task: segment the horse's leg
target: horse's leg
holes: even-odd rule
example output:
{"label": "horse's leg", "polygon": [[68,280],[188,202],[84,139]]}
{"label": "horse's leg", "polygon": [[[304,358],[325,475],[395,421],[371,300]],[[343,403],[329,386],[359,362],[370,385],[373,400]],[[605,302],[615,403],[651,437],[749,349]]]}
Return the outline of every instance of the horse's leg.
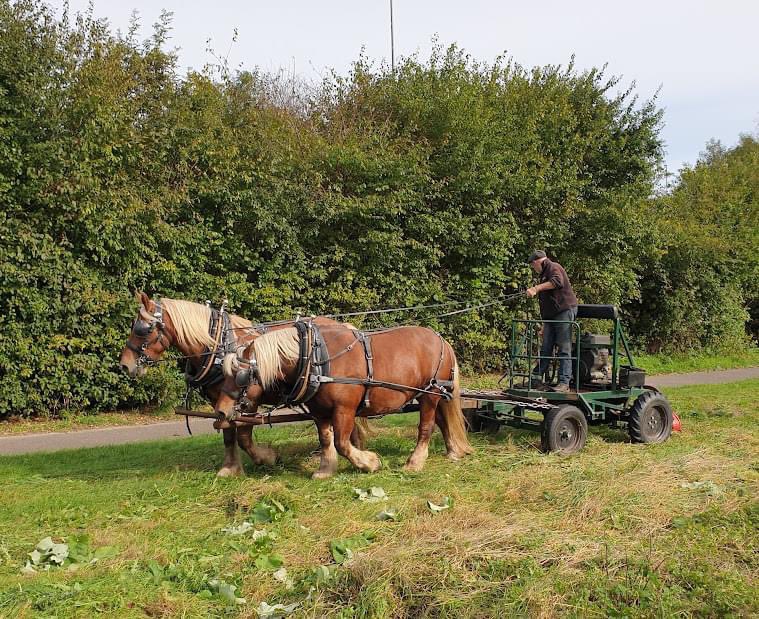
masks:
{"label": "horse's leg", "polygon": [[423,467],[428,456],[428,447],[435,425],[435,416],[439,397],[426,395],[419,399],[420,409],[420,420],[418,428],[418,437],[416,447],[408,459],[404,469],[410,471],[420,471]]}
{"label": "horse's leg", "polygon": [[249,455],[254,464],[261,465],[266,465],[273,466],[276,462],[277,455],[275,450],[269,447],[260,446],[255,444],[252,436],[253,426],[241,426],[237,428],[237,438],[239,446]]}
{"label": "horse's leg", "polygon": [[355,448],[351,443],[350,437],[354,427],[355,419],[355,409],[343,406],[334,408],[332,419],[335,439],[334,440],[337,451],[351,462],[356,467],[366,472],[375,472],[382,466],[379,458],[376,453]]}
{"label": "horse's leg", "polygon": [[243,476],[244,472],[237,447],[236,427],[235,426],[223,430],[223,437],[225,449],[225,457],[221,468],[216,475],[220,477],[235,476]]}
{"label": "horse's leg", "polygon": [[321,449],[321,460],[319,469],[311,475],[315,479],[324,479],[330,477],[336,472],[338,467],[337,454],[334,443],[334,435],[330,419],[316,419],[315,423],[317,427]]}

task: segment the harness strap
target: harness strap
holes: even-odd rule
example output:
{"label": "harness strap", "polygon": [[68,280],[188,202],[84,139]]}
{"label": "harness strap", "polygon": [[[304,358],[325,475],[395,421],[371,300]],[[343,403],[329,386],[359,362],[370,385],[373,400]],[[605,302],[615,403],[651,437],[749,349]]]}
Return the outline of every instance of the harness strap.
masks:
{"label": "harness strap", "polygon": [[188,359],[185,371],[187,383],[194,387],[205,389],[223,379],[223,376],[219,371],[218,375],[208,376],[212,369],[220,363],[218,356],[220,350],[222,354],[226,351],[226,335],[229,319],[227,314],[222,307],[220,311],[212,310],[209,328],[209,335],[214,339],[214,346],[213,350],[206,348],[201,366],[196,375],[191,375],[189,370],[190,366],[190,361]]}
{"label": "harness strap", "polygon": [[434,387],[427,387],[421,388],[383,381],[362,379],[360,378],[319,376],[316,380],[320,383],[330,383],[345,384],[362,385],[366,387],[380,387],[400,391],[411,391],[417,393],[423,393],[439,396],[448,401],[452,400],[452,394],[446,391],[441,391],[433,390],[441,387],[452,388],[454,384],[452,380],[444,381],[435,381]]}
{"label": "harness strap", "polygon": [[294,387],[287,399],[288,403],[299,403],[304,397],[308,389],[309,381],[311,370],[313,342],[313,325],[311,321],[297,321],[296,326],[301,333],[300,342],[300,355],[296,382]]}
{"label": "harness strap", "polygon": [[438,388],[443,393],[447,393],[446,388],[453,388],[453,381],[438,381],[437,376],[443,363],[445,352],[445,342],[442,335],[438,334],[441,344],[440,356],[437,367],[428,384],[428,389]]}
{"label": "harness strap", "polygon": [[360,410],[367,409],[370,405],[369,393],[370,383],[372,383],[374,378],[373,373],[373,357],[371,345],[371,337],[360,331],[355,331],[357,337],[362,344],[364,351],[367,367],[367,379],[363,383],[365,386],[362,406]]}

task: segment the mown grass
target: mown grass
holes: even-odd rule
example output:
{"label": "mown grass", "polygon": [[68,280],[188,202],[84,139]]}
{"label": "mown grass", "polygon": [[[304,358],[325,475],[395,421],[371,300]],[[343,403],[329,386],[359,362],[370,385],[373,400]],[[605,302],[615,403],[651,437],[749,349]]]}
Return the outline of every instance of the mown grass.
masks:
{"label": "mown grass", "polygon": [[759,347],[752,346],[744,349],[725,351],[697,351],[673,354],[660,353],[651,355],[634,355],[636,365],[645,369],[649,375],[673,373],[683,373],[699,371],[721,370],[736,368],[759,366]]}
{"label": "mown grass", "polygon": [[[0,617],[89,617],[97,613],[123,617],[228,616],[255,617],[259,602],[301,602],[295,616],[370,617],[640,616],[747,616],[758,613],[759,441],[759,380],[675,389],[667,392],[683,419],[684,431],[663,445],[633,446],[619,430],[594,430],[585,451],[569,459],[540,454],[536,434],[504,430],[496,435],[472,435],[478,453],[457,465],[444,460],[438,434],[425,471],[411,475],[400,470],[415,440],[415,416],[395,416],[378,423],[370,446],[383,457],[384,470],[372,475],[356,473],[344,461],[336,478],[318,483],[308,476],[316,468],[314,431],[306,425],[258,431],[258,436],[281,450],[282,464],[266,471],[247,465],[247,479],[218,479],[213,476],[221,461],[221,441],[214,436],[156,443],[0,458]],[[28,554],[41,538],[68,539],[87,532],[93,547],[114,546],[119,555],[73,571],[59,568],[25,577],[20,571]],[[288,510],[266,529],[278,535],[270,547],[263,547],[249,535],[231,536],[220,529],[250,519],[261,500],[280,501]],[[371,538],[346,565],[334,566],[329,542],[361,535]],[[290,589],[254,564],[263,554],[280,556],[294,583]],[[246,604],[228,603],[208,590],[213,578],[236,585]],[[353,487],[382,486],[390,499],[367,504],[354,498]],[[425,501],[441,504],[446,495],[454,500],[452,508],[433,515]],[[398,521],[377,521],[376,513],[389,508],[399,511]],[[313,572],[320,565],[329,566],[329,578]]]}

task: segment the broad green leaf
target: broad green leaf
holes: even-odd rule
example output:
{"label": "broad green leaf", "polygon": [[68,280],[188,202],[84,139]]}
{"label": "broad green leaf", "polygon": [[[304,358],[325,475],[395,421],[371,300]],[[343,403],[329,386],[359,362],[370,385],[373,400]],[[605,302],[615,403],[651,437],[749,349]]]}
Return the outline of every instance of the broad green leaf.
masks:
{"label": "broad green leaf", "polygon": [[256,557],[255,564],[258,569],[265,571],[273,571],[281,567],[283,563],[283,561],[281,557],[277,555],[263,554]]}
{"label": "broad green leaf", "polygon": [[152,559],[147,562],[147,566],[152,576],[154,584],[159,585],[164,579],[165,574],[164,572],[164,568],[154,560]]}
{"label": "broad green leaf", "polygon": [[442,504],[438,505],[430,501],[427,501],[427,505],[430,510],[434,513],[438,513],[444,510],[451,508],[453,504],[452,498],[445,496]]}
{"label": "broad green leaf", "polygon": [[256,611],[260,619],[278,619],[290,614],[296,610],[300,605],[300,603],[293,603],[288,605],[278,604],[270,605],[263,600],[256,609]]}
{"label": "broad green leaf", "polygon": [[379,487],[371,487],[367,489],[353,488],[354,496],[361,501],[372,502],[387,500],[388,498],[383,488]]}
{"label": "broad green leaf", "polygon": [[231,535],[241,535],[245,533],[254,528],[254,525],[247,521],[244,521],[240,524],[235,526],[225,527],[221,529],[222,532],[227,533]]}

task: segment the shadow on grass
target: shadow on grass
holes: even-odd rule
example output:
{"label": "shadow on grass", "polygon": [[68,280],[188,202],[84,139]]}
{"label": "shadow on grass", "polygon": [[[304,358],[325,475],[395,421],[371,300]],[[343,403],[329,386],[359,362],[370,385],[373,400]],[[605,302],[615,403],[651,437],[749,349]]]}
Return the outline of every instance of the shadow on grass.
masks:
{"label": "shadow on grass", "polygon": [[[472,434],[492,445],[507,441],[520,448],[528,449],[533,448],[540,448],[540,433],[532,430],[502,426],[498,429],[488,429]],[[607,443],[629,443],[630,439],[626,431],[618,428],[613,428],[606,425],[594,425],[589,427],[588,437],[597,436]]]}
{"label": "shadow on grass", "polygon": [[[56,478],[69,478],[104,481],[163,475],[167,472],[195,472],[213,477],[222,464],[224,452],[221,436],[209,435],[170,441],[161,441],[55,452],[0,457],[0,466],[6,474],[6,478],[19,479],[35,477]],[[252,478],[288,473],[309,477],[318,466],[318,444],[315,431],[309,424],[256,431],[257,443],[273,445],[280,457],[276,467],[255,466],[245,454],[241,454],[246,475]],[[370,438],[368,448],[377,453],[388,467],[401,466],[412,452],[416,441],[415,420],[408,418],[380,422]],[[474,443],[481,441],[493,446],[507,442],[520,449],[531,450],[539,448],[539,435],[532,431],[503,427],[496,432],[479,432],[470,437]],[[625,431],[601,425],[592,427],[590,432],[610,443],[630,442]],[[430,454],[443,454],[445,450],[440,432],[435,431],[430,447]],[[346,460],[339,456],[342,464]]]}
{"label": "shadow on grass", "polygon": [[205,436],[178,440],[108,446],[15,456],[4,456],[0,458],[0,466],[8,477],[19,478],[30,477],[95,479],[100,481],[129,478],[139,475],[148,477],[172,471],[215,471],[223,460],[223,445],[220,439],[214,436]]}

